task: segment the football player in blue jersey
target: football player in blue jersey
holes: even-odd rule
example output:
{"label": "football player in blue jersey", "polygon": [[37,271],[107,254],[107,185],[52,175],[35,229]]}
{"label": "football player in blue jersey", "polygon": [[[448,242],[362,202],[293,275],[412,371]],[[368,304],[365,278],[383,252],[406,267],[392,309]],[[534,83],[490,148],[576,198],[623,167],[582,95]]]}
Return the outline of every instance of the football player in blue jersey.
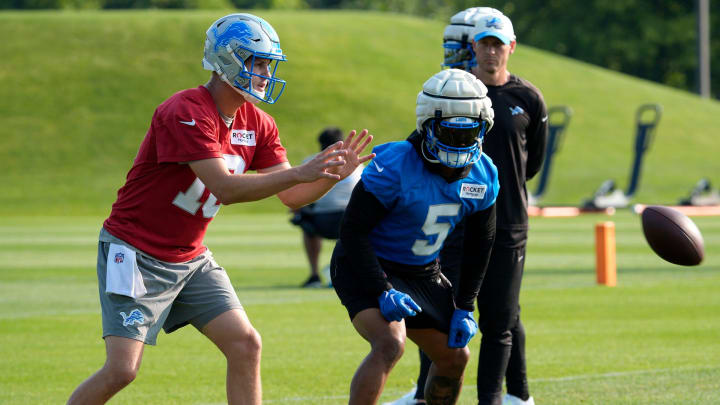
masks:
{"label": "football player in blue jersey", "polygon": [[[508,71],[508,60],[516,49],[516,37],[511,20],[498,10],[486,7],[473,7],[462,11],[453,16],[443,35],[444,67],[461,68],[470,72],[485,84],[495,112],[493,134],[483,145],[483,151],[495,161],[499,172],[501,188],[497,200],[496,237],[488,266],[478,298],[478,322],[482,337],[480,345],[477,378],[477,405],[534,405],[534,398],[530,395],[527,374],[525,347],[526,333],[520,317],[519,297],[524,269],[528,231],[528,204],[526,182],[540,171],[544,159],[548,132],[547,111],[542,94],[532,83]],[[464,232],[462,221],[447,238],[440,252],[440,260],[443,272],[451,281],[459,277]],[[421,353],[421,369],[415,389],[397,400],[383,405],[411,405],[423,403],[424,384],[431,361]],[[503,382],[508,390],[503,397]]]}
{"label": "football player in blue jersey", "polygon": [[[477,333],[477,325],[473,317],[474,305],[487,265],[495,234],[495,202],[499,187],[496,167],[488,156],[482,153],[482,140],[493,124],[494,113],[484,85],[470,73],[454,68],[437,73],[425,82],[417,98],[417,129],[404,141],[386,143],[375,148],[376,157],[363,172],[347,207],[331,262],[332,283],[356,330],[371,345],[371,349],[356,371],[350,386],[350,404],[376,404],[390,371],[403,354],[406,337],[414,341],[432,360],[425,390],[427,404],[455,404],[460,392],[465,367],[469,358],[468,341]],[[454,296],[452,284],[441,274],[438,255],[446,237],[463,218],[467,219],[460,278]]]}

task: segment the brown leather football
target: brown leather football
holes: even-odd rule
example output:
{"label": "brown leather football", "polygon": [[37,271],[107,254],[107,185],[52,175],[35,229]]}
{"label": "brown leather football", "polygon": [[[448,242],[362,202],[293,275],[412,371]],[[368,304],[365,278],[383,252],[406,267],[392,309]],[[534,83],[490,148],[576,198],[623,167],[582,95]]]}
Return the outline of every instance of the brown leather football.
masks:
{"label": "brown leather football", "polygon": [[694,222],[678,210],[664,206],[647,206],[642,212],[641,219],[644,236],[649,245],[656,254],[670,263],[687,266],[692,266],[700,264],[704,256],[704,243],[702,235]]}

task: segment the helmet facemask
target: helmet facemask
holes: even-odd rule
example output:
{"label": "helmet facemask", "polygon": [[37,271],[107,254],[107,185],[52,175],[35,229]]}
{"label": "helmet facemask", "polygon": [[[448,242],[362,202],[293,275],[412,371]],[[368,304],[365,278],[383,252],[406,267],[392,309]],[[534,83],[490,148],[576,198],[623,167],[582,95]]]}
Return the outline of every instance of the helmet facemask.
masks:
{"label": "helmet facemask", "polygon": [[[271,104],[276,102],[284,90],[286,81],[275,77],[279,62],[287,60],[282,52],[277,34],[273,28],[264,20],[254,15],[237,13],[226,16],[213,23],[207,31],[204,54],[203,65],[205,69],[215,71],[223,81],[227,83],[247,100],[254,103],[261,101]],[[270,63],[267,70],[260,72],[254,72],[254,66],[258,59],[268,59]],[[253,77],[255,81],[262,80],[267,80],[265,90],[258,90],[252,87]]]}
{"label": "helmet facemask", "polygon": [[416,129],[423,137],[424,146],[422,150],[423,158],[430,163],[439,163],[450,168],[462,168],[473,164],[479,160],[481,155],[481,142],[486,133],[491,130],[494,120],[494,113],[491,100],[487,96],[487,87],[470,72],[457,69],[445,69],[435,74],[423,84],[423,88],[418,94],[416,105]]}
{"label": "helmet facemask", "polygon": [[424,124],[425,134],[424,142],[425,147],[432,158],[425,156],[426,160],[433,163],[438,163],[451,168],[462,168],[473,164],[479,160],[481,153],[480,146],[488,126],[487,122],[476,117],[459,117],[443,118],[438,110],[435,118],[429,120]]}
{"label": "helmet facemask", "polygon": [[476,65],[476,58],[471,44],[464,35],[462,41],[447,40],[443,43],[444,53],[444,58],[442,66],[444,68],[455,68],[470,71],[471,68]]}
{"label": "helmet facemask", "polygon": [[503,15],[500,11],[496,9],[488,7],[472,7],[457,13],[451,17],[450,23],[445,29],[443,35],[444,60],[442,66],[444,68],[455,68],[464,70],[469,72],[473,67],[477,65],[476,57],[472,48],[471,40],[475,25],[477,21],[487,15]]}
{"label": "helmet facemask", "polygon": [[[233,59],[244,68],[238,75],[233,82],[229,83],[235,90],[239,92],[250,102],[254,104],[263,101],[273,105],[283,92],[287,81],[275,77],[280,60],[269,57],[259,53],[251,53],[246,50],[232,52]],[[269,62],[267,71],[269,75],[265,75],[264,72],[255,73],[254,70],[256,59],[268,59]],[[253,80],[266,80],[267,82],[263,90],[254,89]],[[242,63],[241,55],[247,53],[251,54],[245,59],[245,63]],[[252,96],[249,99],[246,95]],[[281,85],[276,88],[277,84]]]}

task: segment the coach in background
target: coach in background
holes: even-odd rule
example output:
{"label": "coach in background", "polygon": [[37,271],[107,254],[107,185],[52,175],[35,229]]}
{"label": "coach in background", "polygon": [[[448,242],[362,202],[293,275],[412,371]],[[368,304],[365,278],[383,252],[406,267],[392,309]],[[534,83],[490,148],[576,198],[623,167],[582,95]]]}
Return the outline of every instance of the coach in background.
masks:
{"label": "coach in background", "polygon": [[[511,21],[498,10],[486,7],[477,7],[467,9],[454,15],[445,30],[443,44],[445,56],[443,66],[469,70],[486,85],[495,113],[495,125],[483,144],[483,152],[488,154],[498,168],[500,187],[497,203],[497,234],[486,276],[478,296],[479,326],[482,333],[477,379],[478,405],[533,405],[534,401],[530,394],[527,380],[525,350],[525,332],[520,319],[519,295],[524,266],[528,226],[526,181],[532,178],[541,168],[544,158],[547,135],[547,109],[540,91],[529,82],[510,73],[507,68],[509,57],[515,51],[516,41]],[[443,273],[451,280],[456,280],[459,269],[459,259],[463,244],[461,225],[448,238],[440,256]],[[430,360],[421,352],[421,369],[416,389],[391,404],[398,405],[422,403],[425,383]],[[503,379],[507,381],[507,396],[502,397]]]}
{"label": "coach in background", "polygon": [[507,68],[509,57],[516,49],[516,39],[511,21],[504,15],[488,14],[477,20],[472,35],[472,46],[477,63],[470,71],[486,85],[496,113],[496,127],[483,146],[498,167],[500,188],[497,204],[497,234],[488,269],[478,300],[479,325],[482,332],[477,379],[478,404],[497,405],[501,403],[502,382],[505,377],[508,394],[503,402],[513,405],[533,405],[534,401],[529,393],[526,368],[525,345],[525,331],[520,318],[519,296],[526,255],[528,224],[526,181],[538,173],[543,163],[547,139],[547,112],[543,97],[539,90],[529,82],[510,73]]}
{"label": "coach in background", "polygon": [[[105,365],[73,391],[68,404],[103,404],[134,380],[139,370],[145,344],[154,345],[161,328],[169,333],[190,324],[216,345],[227,360],[226,389],[230,405],[259,405],[261,401],[260,359],[262,340],[245,313],[227,274],[202,243],[207,227],[223,204],[253,201],[277,195],[284,204],[294,209],[314,201],[373,156],[358,157],[371,138],[365,130],[356,138],[353,130],[345,141],[327,149],[308,162],[296,167],[290,167],[273,118],[253,104],[260,102],[275,103],[286,83],[275,76],[278,63],[285,60],[276,31],[264,20],[251,14],[230,14],[214,22],[206,32],[203,66],[212,72],[210,80],[204,85],[178,92],[162,103],[156,110],[138,153],[99,236],[97,269],[106,357]],[[246,170],[256,170],[257,174],[246,174]]]}
{"label": "coach in background", "polygon": [[[323,287],[323,281],[320,276],[318,265],[323,239],[337,240],[339,236],[340,222],[355,184],[359,181],[364,166],[359,166],[353,173],[338,183],[320,199],[313,203],[294,211],[291,223],[300,227],[303,234],[303,244],[310,267],[310,274],[300,287],[307,288]],[[339,127],[327,127],[317,136],[321,151],[342,140],[344,135]],[[326,284],[330,287],[329,272],[329,266],[326,266],[324,275]],[[303,163],[313,158],[315,154],[306,158]]]}

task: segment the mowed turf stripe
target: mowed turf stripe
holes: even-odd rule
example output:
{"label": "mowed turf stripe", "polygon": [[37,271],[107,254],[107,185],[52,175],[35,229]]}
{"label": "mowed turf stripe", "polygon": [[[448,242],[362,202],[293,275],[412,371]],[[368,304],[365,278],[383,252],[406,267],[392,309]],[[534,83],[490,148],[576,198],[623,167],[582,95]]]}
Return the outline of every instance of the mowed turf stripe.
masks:
{"label": "mowed turf stripe", "polygon": [[[667,368],[627,371],[622,371],[606,373],[577,375],[551,378],[529,378],[529,384],[542,383],[561,383],[570,381],[612,379],[630,376],[665,374],[670,375],[685,374],[695,371],[715,371],[720,373],[720,367],[708,366],[693,367]],[[323,401],[338,400],[346,400],[350,397],[346,394],[339,394],[335,395],[313,396],[301,396],[272,399],[267,399],[262,402],[267,403],[286,403],[290,402],[311,403],[318,403]],[[395,399],[407,393],[409,390],[388,389],[383,392],[383,399],[388,400]],[[473,384],[468,384],[463,386],[463,392],[462,399],[468,399],[470,392],[475,393],[478,388]],[[201,402],[196,405],[218,405],[223,403],[205,403]]]}
{"label": "mowed turf stripe", "polygon": [[622,377],[635,375],[656,374],[668,374],[685,373],[693,371],[703,371],[707,370],[720,372],[720,366],[699,366],[695,367],[688,367],[666,368],[650,369],[627,371],[609,372],[605,373],[576,375],[570,376],[546,378],[529,378],[529,382],[534,383],[559,382],[592,379],[605,379]]}

